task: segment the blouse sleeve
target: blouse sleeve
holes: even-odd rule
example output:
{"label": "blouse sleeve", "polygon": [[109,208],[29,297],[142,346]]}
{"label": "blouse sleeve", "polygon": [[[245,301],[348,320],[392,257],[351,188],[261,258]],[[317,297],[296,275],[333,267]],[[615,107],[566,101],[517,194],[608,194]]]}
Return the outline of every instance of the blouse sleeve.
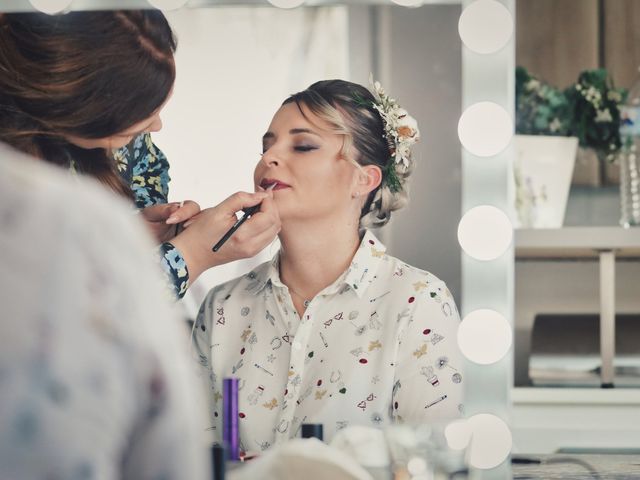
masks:
{"label": "blouse sleeve", "polygon": [[419,293],[416,299],[417,304],[412,317],[400,335],[393,392],[392,416],[395,420],[416,423],[446,420],[460,417],[463,411],[462,400],[463,393],[462,376],[463,359],[457,343],[457,331],[460,321],[459,315],[452,296],[444,283],[439,281],[430,285]]}
{"label": "blouse sleeve", "polygon": [[161,267],[166,275],[169,286],[177,298],[180,299],[184,296],[188,288],[189,282],[189,277],[187,265],[181,253],[171,242],[166,242],[160,245],[159,250]]}
{"label": "blouse sleeve", "polygon": [[[215,421],[213,415],[216,400],[214,399],[212,394],[215,383],[214,375],[210,359],[211,355],[210,349],[212,344],[211,331],[211,324],[214,317],[215,288],[207,295],[202,303],[192,330],[191,343],[193,355],[197,363],[198,376],[201,380],[201,385],[204,390],[207,401],[209,415],[210,427],[215,430]],[[214,437],[216,433],[214,430]]]}

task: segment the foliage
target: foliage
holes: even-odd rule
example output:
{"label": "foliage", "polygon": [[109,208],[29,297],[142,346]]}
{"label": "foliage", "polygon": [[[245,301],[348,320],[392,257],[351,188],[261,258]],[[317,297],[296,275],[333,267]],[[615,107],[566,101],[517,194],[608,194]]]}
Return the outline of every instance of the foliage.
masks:
{"label": "foliage", "polygon": [[581,146],[593,148],[601,158],[607,157],[611,161],[622,145],[619,129],[621,124],[620,109],[626,97],[626,93],[624,89],[614,87],[605,69],[586,70],[581,73],[576,84],[567,89],[566,93],[572,115],[572,121],[571,134],[578,137]]}
{"label": "foliage", "polygon": [[614,159],[616,152],[621,148],[620,125],[620,111],[626,97],[626,91],[621,88],[615,88],[605,69],[585,70],[579,76],[576,83],[562,91],[533,76],[522,67],[516,67],[516,132],[521,134],[574,136],[578,137],[581,146],[594,149],[600,158]]}
{"label": "foliage", "polygon": [[525,68],[517,66],[516,73],[516,132],[521,134],[536,135],[545,135],[568,136],[570,128],[570,121],[569,104],[565,93],[529,74]]}

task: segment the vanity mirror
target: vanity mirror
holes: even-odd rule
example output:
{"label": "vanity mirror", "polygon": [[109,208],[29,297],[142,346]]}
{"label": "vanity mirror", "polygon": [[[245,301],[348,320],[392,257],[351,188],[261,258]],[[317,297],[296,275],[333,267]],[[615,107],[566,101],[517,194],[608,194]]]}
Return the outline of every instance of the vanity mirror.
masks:
{"label": "vanity mirror", "polygon": [[[412,189],[413,203],[381,234],[392,252],[414,265],[438,272],[459,300],[463,322],[497,322],[507,332],[495,346],[488,328],[477,330],[478,350],[495,347],[498,355],[484,355],[490,362],[469,362],[464,371],[467,378],[467,416],[490,414],[475,419],[477,445],[485,447],[476,454],[487,478],[504,478],[509,472],[507,458],[512,440],[509,430],[512,359],[508,343],[513,307],[513,255],[509,186],[513,130],[514,0],[492,0],[428,2],[414,9],[379,1],[327,2],[316,0],[296,9],[278,10],[265,1],[227,2],[192,0],[166,14],[180,37],[177,58],[178,77],[173,97],[164,114],[165,128],[155,137],[172,162],[173,193],[180,197],[197,195],[201,204],[211,204],[237,188],[251,189],[249,173],[259,154],[259,137],[280,99],[319,78],[342,77],[366,84],[369,71],[410,108],[420,123],[424,137],[416,152],[419,159]],[[141,8],[149,4],[145,1],[73,0],[68,9]],[[3,2],[4,11],[33,10],[31,1]],[[228,267],[226,279],[246,270],[247,264]],[[496,451],[491,450],[492,432],[499,432],[502,441]],[[501,247],[485,254],[487,245]],[[221,169],[219,158],[224,158],[228,167]],[[461,255],[458,240],[466,249]],[[477,315],[488,310],[489,316]]]}

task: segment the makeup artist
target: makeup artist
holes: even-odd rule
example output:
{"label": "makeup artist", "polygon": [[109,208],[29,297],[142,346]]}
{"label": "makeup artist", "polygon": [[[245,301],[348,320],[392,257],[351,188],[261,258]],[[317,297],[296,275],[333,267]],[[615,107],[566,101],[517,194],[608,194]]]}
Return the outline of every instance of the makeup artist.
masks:
{"label": "makeup artist", "polygon": [[[200,206],[192,201],[168,203],[169,165],[165,156],[152,142],[150,133],[162,129],[160,113],[171,95],[175,78],[175,37],[164,15],[156,10],[76,12],[53,16],[38,13],[0,14],[0,141],[49,163],[57,164],[74,174],[91,176],[112,190],[129,199],[136,207],[160,246],[160,261],[178,298],[182,297],[190,284],[206,269],[238,259],[253,256],[273,240],[281,227],[270,192],[236,193],[215,207],[200,212]],[[236,221],[235,211],[261,203],[261,209],[215,253],[210,249]],[[188,228],[179,228],[191,218]]]}

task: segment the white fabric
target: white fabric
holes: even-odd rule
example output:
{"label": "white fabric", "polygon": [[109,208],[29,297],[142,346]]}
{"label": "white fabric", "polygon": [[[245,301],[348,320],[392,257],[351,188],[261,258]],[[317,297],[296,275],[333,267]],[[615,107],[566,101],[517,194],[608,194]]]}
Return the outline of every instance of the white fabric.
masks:
{"label": "white fabric", "polygon": [[229,480],[298,480],[303,478],[307,480],[373,480],[372,476],[349,455],[314,438],[308,439],[295,439],[280,445],[259,458],[248,462],[241,467],[230,471],[228,475]]}
{"label": "white fabric", "polygon": [[193,343],[208,382],[212,428],[221,439],[222,379],[233,375],[240,379],[240,431],[242,446],[245,451],[260,450],[297,435],[302,423],[322,423],[326,440],[330,440],[336,431],[349,425],[383,426],[389,419],[402,422],[419,423],[458,417],[462,409],[462,361],[456,340],[459,317],[454,301],[444,283],[433,275],[410,266],[384,253],[385,247],[367,231],[347,271],[335,282],[315,296],[300,320],[286,286],[281,283],[278,272],[278,256],[244,276],[214,288],[204,300],[193,333]]}
{"label": "white fabric", "polygon": [[336,433],[331,442],[332,447],[348,455],[359,463],[358,464],[366,468],[382,468],[389,467],[390,463],[389,451],[383,430],[358,425],[354,425],[349,427],[342,429]]}
{"label": "white fabric", "polygon": [[207,451],[196,412],[202,404],[194,393],[193,368],[187,352],[188,338],[168,304],[161,277],[153,259],[154,248],[128,207],[87,180],[66,178],[68,174],[0,146],[0,303],[2,307],[0,333],[0,479],[210,479]]}

